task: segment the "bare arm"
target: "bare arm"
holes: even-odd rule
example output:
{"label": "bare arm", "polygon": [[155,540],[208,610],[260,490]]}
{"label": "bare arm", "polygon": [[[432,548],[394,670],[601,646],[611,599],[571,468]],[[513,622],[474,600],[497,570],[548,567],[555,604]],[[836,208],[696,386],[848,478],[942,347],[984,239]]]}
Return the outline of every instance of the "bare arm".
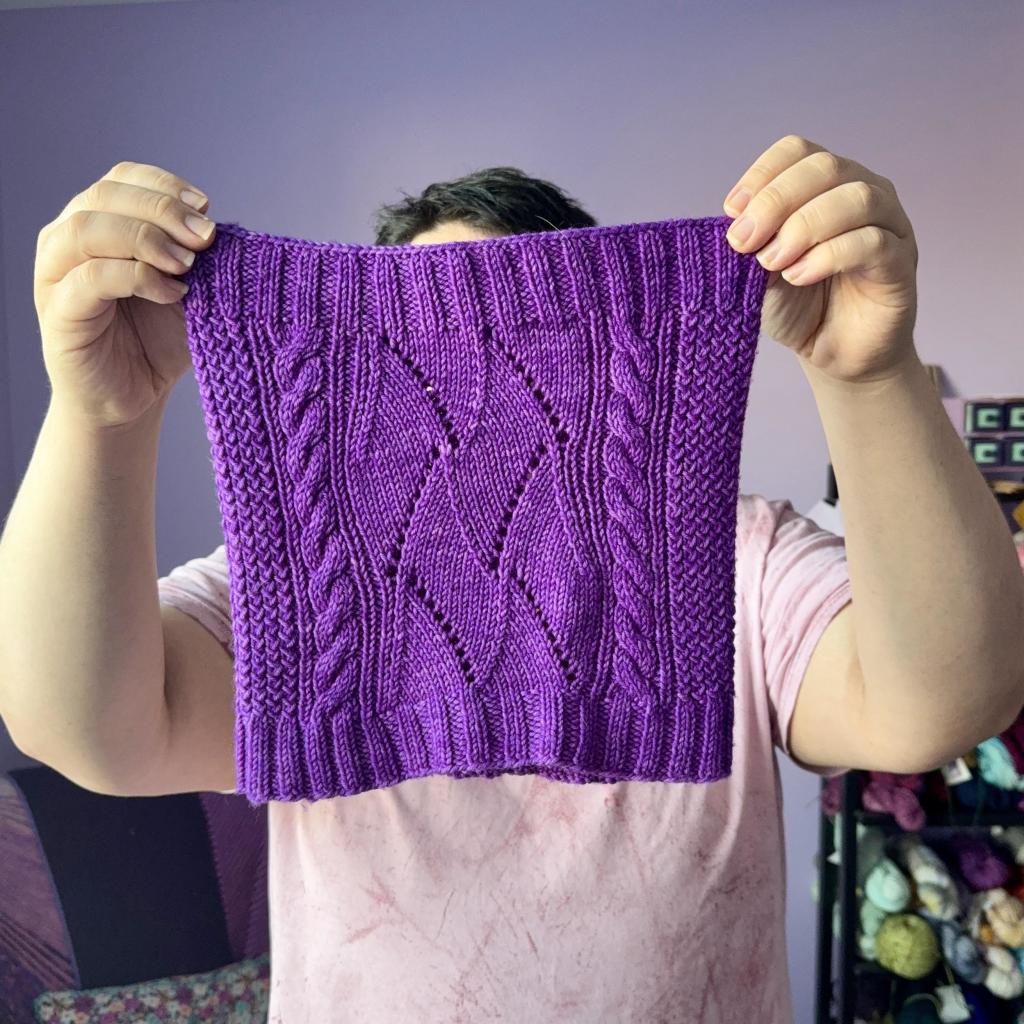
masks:
{"label": "bare arm", "polygon": [[[156,787],[198,788],[213,774],[224,789],[224,743],[230,752],[230,660],[196,622],[160,608],[155,551],[155,482],[160,426],[172,385],[191,367],[180,299],[185,285],[174,277],[189,267],[196,251],[212,243],[215,223],[195,216],[209,201],[179,175],[150,164],[121,161],[71,200],[38,234],[33,292],[52,395],[30,462],[0,537],[0,711],[17,746],[81,785],[102,792],[157,791]],[[196,707],[210,700],[206,715]]]}
{"label": "bare arm", "polygon": [[18,747],[87,787],[103,791],[127,771],[137,770],[165,745],[167,733],[162,624],[156,585],[154,493],[159,432],[164,402],[157,403],[140,420],[126,427],[96,428],[52,399],[40,430],[34,452],[0,538],[0,711]]}
{"label": "bare arm", "polygon": [[890,179],[798,135],[786,135],[763,152],[744,173],[724,205],[729,216],[741,215],[727,235],[737,251],[753,253],[768,273],[761,329],[797,354],[812,389],[825,432],[841,499],[852,599],[823,634],[807,670],[791,719],[791,752],[804,764],[881,768],[901,772],[931,768],[1009,726],[1024,701],[1024,585],[1010,533],[990,491],[947,416],[915,348],[918,250],[913,228]]}
{"label": "bare arm", "polygon": [[791,739],[793,752],[804,762],[915,771],[940,764],[1009,726],[1024,704],[1024,585],[1010,532],[982,476],[953,427],[922,364],[913,352],[900,372],[883,383],[854,386],[832,383],[806,365],[839,481],[847,552],[855,599],[827,630],[811,661],[793,713]]}

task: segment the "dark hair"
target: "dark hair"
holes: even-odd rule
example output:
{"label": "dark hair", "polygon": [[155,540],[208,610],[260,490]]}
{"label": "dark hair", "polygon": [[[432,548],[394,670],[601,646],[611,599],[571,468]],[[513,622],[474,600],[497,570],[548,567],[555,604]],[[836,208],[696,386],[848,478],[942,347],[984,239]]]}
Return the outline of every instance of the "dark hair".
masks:
{"label": "dark hair", "polygon": [[429,184],[418,197],[402,192],[404,199],[395,203],[383,205],[375,212],[375,245],[407,245],[414,236],[440,223],[453,221],[464,222],[498,235],[508,235],[595,226],[597,221],[561,189],[549,181],[531,177],[515,167],[500,166],[482,169],[453,180]]}

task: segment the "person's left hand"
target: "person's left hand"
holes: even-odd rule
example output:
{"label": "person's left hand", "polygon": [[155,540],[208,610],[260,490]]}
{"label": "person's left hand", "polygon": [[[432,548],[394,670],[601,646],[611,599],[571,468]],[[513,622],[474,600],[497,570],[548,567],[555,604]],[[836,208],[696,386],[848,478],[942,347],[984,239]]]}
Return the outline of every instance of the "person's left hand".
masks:
{"label": "person's left hand", "polygon": [[[737,252],[752,253],[770,273],[762,309],[762,330],[831,378],[846,382],[867,382],[891,376],[914,353],[913,334],[917,305],[916,288],[917,248],[913,229],[890,180],[797,135],[787,135],[764,152],[741,177],[722,207],[728,215],[737,217],[726,236]],[[741,245],[733,235],[748,215],[753,220],[753,232]],[[745,187],[752,197],[740,208],[729,204],[735,191]],[[796,280],[797,260],[806,273]]]}

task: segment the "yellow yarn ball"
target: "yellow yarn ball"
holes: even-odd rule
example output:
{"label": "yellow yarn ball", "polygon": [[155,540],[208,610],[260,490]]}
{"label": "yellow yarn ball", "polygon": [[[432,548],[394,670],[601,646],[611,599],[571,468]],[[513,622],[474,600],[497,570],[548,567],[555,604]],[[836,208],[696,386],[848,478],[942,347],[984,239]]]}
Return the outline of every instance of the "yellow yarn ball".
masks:
{"label": "yellow yarn ball", "polygon": [[876,951],[878,963],[889,971],[907,979],[919,979],[930,973],[939,964],[940,952],[934,929],[922,918],[913,914],[891,914],[884,920],[876,936]]}

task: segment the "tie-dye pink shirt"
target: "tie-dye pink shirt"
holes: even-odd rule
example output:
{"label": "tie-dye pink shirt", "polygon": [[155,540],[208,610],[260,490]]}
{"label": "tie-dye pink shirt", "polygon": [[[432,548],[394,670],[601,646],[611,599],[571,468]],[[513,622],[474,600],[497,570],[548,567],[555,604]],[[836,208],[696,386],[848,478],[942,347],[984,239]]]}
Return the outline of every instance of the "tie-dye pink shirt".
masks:
{"label": "tie-dye pink shirt", "polygon": [[[784,928],[785,885],[780,782],[774,746],[788,753],[788,724],[808,660],[823,630],[851,595],[843,540],[796,512],[789,501],[752,494],[738,498],[734,764],[731,776],[710,784],[633,782],[575,785],[527,775],[457,780],[441,775],[406,780],[392,787],[323,801],[273,802],[268,806],[271,985],[269,1024],[501,1022],[792,1024]],[[184,563],[159,580],[160,599],[195,617],[232,652],[228,573],[223,544],[210,554]]]}

